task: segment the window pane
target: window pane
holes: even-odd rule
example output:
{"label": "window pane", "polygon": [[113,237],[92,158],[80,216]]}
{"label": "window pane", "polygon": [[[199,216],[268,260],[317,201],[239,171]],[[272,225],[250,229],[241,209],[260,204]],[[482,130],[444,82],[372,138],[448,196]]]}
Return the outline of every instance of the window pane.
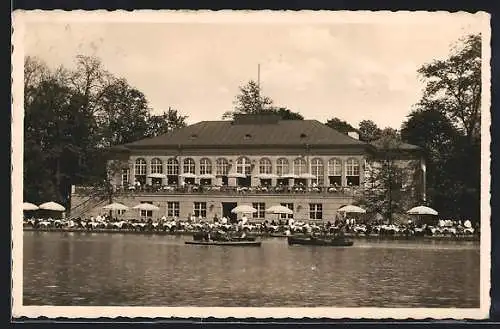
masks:
{"label": "window pane", "polygon": [[252,203],[252,207],[253,207],[258,210],[257,211],[256,213],[253,213],[253,218],[264,219],[265,215],[265,203]]}
{"label": "window pane", "polygon": [[277,160],[277,166],[276,171],[277,169],[277,175],[281,176],[289,173],[289,167],[288,160],[284,158],[281,158]]}

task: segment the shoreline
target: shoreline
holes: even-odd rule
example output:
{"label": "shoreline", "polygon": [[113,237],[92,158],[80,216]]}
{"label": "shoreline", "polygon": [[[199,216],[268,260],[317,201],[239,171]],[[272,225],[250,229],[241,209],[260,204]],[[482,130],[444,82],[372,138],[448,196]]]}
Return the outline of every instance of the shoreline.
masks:
{"label": "shoreline", "polygon": [[[27,227],[23,227],[23,232],[53,232],[58,233],[96,233],[100,234],[104,233],[111,234],[133,234],[138,235],[189,236],[196,232],[186,231],[177,232],[161,231],[147,231],[108,229],[94,229],[90,230],[86,229],[50,228],[38,228],[38,229]],[[480,242],[480,236],[412,236],[396,235],[392,236],[388,235],[384,235],[370,234],[370,235],[346,233],[345,237],[353,239],[384,240],[409,240],[426,242],[427,241],[463,241]],[[274,234],[250,233],[249,235],[255,236],[261,238],[280,238],[285,239],[286,235]]]}

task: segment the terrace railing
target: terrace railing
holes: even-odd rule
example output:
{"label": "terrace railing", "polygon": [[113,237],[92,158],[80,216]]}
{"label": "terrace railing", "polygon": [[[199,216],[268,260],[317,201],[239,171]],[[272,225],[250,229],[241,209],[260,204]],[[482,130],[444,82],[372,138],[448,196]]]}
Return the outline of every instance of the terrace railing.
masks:
{"label": "terrace railing", "polygon": [[[201,194],[216,195],[277,195],[289,194],[297,195],[316,195],[320,194],[329,196],[352,197],[357,195],[362,192],[362,186],[351,187],[325,186],[310,187],[298,186],[277,186],[273,187],[267,186],[247,187],[237,186],[239,187],[219,186],[195,185],[188,185],[183,187],[177,186],[158,186],[146,185],[144,186],[113,186],[113,193],[116,195],[141,195],[145,194],[168,195],[176,195],[178,194],[197,195]],[[87,194],[90,188],[83,187],[75,187],[75,194]]]}

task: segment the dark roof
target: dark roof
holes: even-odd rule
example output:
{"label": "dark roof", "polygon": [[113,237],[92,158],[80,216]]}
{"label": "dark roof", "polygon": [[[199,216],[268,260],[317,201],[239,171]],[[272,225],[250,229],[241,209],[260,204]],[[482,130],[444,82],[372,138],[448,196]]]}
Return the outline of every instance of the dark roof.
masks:
{"label": "dark roof", "polygon": [[236,146],[293,146],[306,144],[312,147],[317,146],[342,146],[365,147],[370,145],[332,129],[316,120],[280,120],[273,123],[262,124],[258,123],[250,123],[227,121],[204,121],[155,137],[141,140],[123,145],[128,148],[156,148],[163,147],[167,148],[178,147],[213,147]]}
{"label": "dark roof", "polygon": [[[376,140],[370,143],[378,149],[385,149],[385,148],[393,150],[410,151],[415,151],[420,150],[422,149],[418,146],[402,142],[395,141],[391,141],[388,143],[385,141],[380,140]],[[387,145],[383,144],[387,143]]]}

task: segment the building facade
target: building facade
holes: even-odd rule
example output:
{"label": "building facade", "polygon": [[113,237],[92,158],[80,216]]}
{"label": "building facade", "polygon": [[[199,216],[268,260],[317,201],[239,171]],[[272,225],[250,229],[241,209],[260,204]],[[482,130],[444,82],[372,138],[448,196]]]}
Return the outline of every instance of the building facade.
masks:
{"label": "building facade", "polygon": [[[204,121],[154,138],[141,140],[114,148],[108,163],[110,181],[112,186],[112,197],[91,197],[91,191],[82,187],[75,187],[72,196],[72,218],[84,213],[88,216],[103,213],[102,207],[110,201],[119,202],[132,207],[142,202],[152,203],[161,209],[155,213],[130,210],[120,216],[127,218],[150,217],[158,218],[163,216],[185,219],[192,216],[210,219],[224,216],[234,218],[231,209],[242,204],[251,205],[259,211],[250,217],[257,221],[291,217],[283,215],[266,214],[264,210],[270,206],[280,204],[292,208],[295,219],[319,221],[333,220],[339,207],[350,203],[365,187],[365,176],[370,165],[368,161],[377,150],[375,146],[334,130],[315,120],[280,120],[277,116],[238,116],[232,121]],[[414,154],[414,161],[423,161],[419,155]]]}

